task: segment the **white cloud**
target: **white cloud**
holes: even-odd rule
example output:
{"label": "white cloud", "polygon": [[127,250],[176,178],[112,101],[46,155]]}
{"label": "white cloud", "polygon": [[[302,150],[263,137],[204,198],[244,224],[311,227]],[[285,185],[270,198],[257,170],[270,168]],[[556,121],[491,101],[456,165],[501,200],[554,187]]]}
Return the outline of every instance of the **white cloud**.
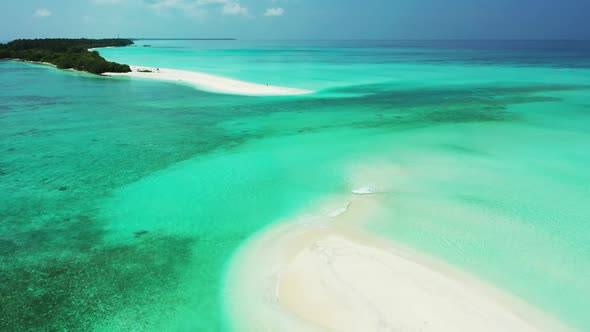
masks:
{"label": "white cloud", "polygon": [[283,8],[278,7],[276,8],[268,8],[264,14],[264,16],[282,16],[284,13],[285,12]]}
{"label": "white cloud", "polygon": [[199,7],[203,4],[199,2],[203,0],[196,1],[178,0],[143,0],[149,7],[159,12],[164,12],[168,10],[177,10],[181,11],[190,16],[199,16],[204,15],[207,11]]}
{"label": "white cloud", "polygon": [[[142,2],[146,4],[151,8],[162,13],[168,10],[176,10],[181,11],[190,16],[198,16],[206,14],[209,10],[209,7],[220,6],[220,13],[227,15],[248,15],[248,10],[239,3],[239,0],[142,0]],[[120,0],[94,0],[103,2],[122,1]]]}
{"label": "white cloud", "polygon": [[227,0],[197,0],[196,2],[200,5],[217,4],[224,4],[230,2]]}
{"label": "white cloud", "polygon": [[94,3],[101,4],[116,4],[122,2],[122,0],[93,0]]}
{"label": "white cloud", "polygon": [[228,2],[224,4],[222,11],[223,14],[230,15],[248,15],[248,12],[246,8],[241,6],[239,3],[235,2]]}
{"label": "white cloud", "polygon": [[33,13],[33,17],[38,18],[42,18],[47,17],[52,15],[51,11],[50,11],[46,8],[39,8]]}

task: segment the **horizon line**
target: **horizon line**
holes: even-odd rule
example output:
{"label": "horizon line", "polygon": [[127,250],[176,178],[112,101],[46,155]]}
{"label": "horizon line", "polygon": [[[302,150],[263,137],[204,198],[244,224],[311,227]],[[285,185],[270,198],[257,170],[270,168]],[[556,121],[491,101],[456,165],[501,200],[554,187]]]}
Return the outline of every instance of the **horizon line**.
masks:
{"label": "horizon line", "polygon": [[182,40],[225,41],[308,41],[429,41],[433,42],[438,41],[522,41],[543,41],[547,42],[554,41],[563,41],[590,42],[590,39],[562,38],[549,38],[545,39],[541,38],[251,38],[241,39],[233,37],[221,37],[217,38],[213,37],[132,37],[28,37],[20,37],[11,39],[0,39],[0,42],[8,42],[21,39],[118,39],[141,40]]}

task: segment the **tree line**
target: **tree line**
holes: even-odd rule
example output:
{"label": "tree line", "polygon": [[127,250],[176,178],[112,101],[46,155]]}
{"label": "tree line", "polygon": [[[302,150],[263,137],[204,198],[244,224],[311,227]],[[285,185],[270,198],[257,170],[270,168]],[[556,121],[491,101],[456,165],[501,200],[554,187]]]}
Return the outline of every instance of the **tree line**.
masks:
{"label": "tree line", "polygon": [[115,46],[119,47],[132,45],[133,41],[126,39],[20,39],[4,44],[0,44],[0,59],[16,59],[28,61],[43,62],[51,63],[61,69],[73,69],[87,72],[95,74],[101,74],[107,72],[130,72],[131,70],[128,65],[110,62],[101,57],[98,52],[88,50],[92,48],[107,47]]}

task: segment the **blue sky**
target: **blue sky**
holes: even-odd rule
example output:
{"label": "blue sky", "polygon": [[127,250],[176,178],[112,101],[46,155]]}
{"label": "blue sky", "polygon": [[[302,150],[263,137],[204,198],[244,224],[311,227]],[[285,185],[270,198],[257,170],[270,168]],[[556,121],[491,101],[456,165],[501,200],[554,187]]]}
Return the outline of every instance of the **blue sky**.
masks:
{"label": "blue sky", "polygon": [[0,40],[37,37],[110,37],[119,35],[123,37],[234,37],[244,39],[284,38],[320,38],[451,39],[590,39],[590,0],[18,0],[3,0],[0,4]]}

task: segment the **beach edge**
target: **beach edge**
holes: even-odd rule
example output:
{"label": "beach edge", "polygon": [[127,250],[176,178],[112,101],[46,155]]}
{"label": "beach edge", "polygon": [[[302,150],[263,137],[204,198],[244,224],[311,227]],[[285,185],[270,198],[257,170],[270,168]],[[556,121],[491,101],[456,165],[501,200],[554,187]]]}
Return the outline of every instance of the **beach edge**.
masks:
{"label": "beach edge", "polygon": [[103,73],[103,76],[124,77],[148,79],[173,82],[192,86],[200,90],[217,93],[250,96],[289,96],[306,95],[314,93],[314,91],[294,88],[262,84],[238,80],[230,78],[194,71],[172,69],[130,65],[132,71],[128,73]]}

